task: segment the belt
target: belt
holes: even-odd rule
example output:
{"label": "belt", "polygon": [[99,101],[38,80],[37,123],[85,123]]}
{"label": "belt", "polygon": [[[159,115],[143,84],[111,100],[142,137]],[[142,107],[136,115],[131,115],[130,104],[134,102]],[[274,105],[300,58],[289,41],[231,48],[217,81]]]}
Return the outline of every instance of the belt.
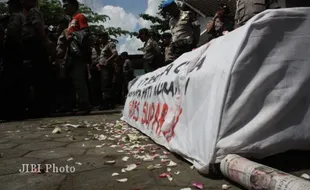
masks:
{"label": "belt", "polygon": [[186,45],[192,45],[193,44],[193,40],[191,39],[180,39],[182,40],[178,40],[174,42],[172,42],[172,47],[177,48],[182,47]]}

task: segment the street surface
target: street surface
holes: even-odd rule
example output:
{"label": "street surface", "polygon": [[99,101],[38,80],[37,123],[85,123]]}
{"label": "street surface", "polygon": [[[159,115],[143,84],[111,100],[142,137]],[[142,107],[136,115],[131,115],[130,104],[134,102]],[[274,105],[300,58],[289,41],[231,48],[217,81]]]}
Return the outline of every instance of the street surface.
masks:
{"label": "street surface", "polygon": [[[231,190],[239,189],[225,180],[212,180],[202,176],[188,163],[168,152],[134,129],[120,122],[115,125],[116,121],[120,120],[121,114],[111,114],[107,115],[94,115],[79,117],[66,117],[39,119],[20,122],[2,123],[0,125],[0,190],[15,190],[19,189],[28,190],[125,190],[179,190],[183,188],[197,189],[192,184],[203,185],[203,189],[212,190],[220,190],[224,184],[231,186]],[[41,164],[39,169],[38,165],[32,172],[20,173],[23,169],[23,164]],[[63,173],[55,171],[64,169],[66,167],[76,170]],[[46,168],[53,165],[52,169]]]}

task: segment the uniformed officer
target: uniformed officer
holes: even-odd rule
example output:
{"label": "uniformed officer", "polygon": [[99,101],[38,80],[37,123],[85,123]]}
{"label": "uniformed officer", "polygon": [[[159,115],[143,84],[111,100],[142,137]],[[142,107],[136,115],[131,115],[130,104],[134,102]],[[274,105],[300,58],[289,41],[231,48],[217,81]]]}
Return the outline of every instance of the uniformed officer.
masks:
{"label": "uniformed officer", "polygon": [[25,21],[22,32],[23,62],[25,76],[24,77],[24,81],[28,83],[24,86],[27,86],[28,91],[31,96],[33,101],[31,105],[29,105],[29,113],[31,117],[43,117],[49,115],[50,111],[50,91],[50,71],[49,56],[51,43],[48,38],[45,32],[44,21],[43,16],[37,7],[39,1],[35,0],[22,0],[23,10],[25,17]]}
{"label": "uniformed officer", "polygon": [[79,44],[80,41],[76,40],[73,36],[81,38],[86,37],[84,34],[86,34],[89,27],[87,19],[83,14],[79,13],[79,4],[77,0],[63,0],[63,6],[66,14],[72,18],[69,25],[67,32],[68,39],[69,45],[67,56],[68,71],[70,76],[71,76],[74,88],[78,97],[79,109],[76,115],[88,115],[91,111],[91,106],[90,102],[88,85],[87,85],[89,74],[89,67],[88,67],[91,63],[91,47],[80,47],[85,44]]}
{"label": "uniformed officer", "polygon": [[58,37],[56,51],[56,63],[54,64],[57,64],[59,68],[59,88],[60,100],[61,108],[57,111],[62,113],[67,112],[71,112],[75,106],[76,104],[76,97],[73,84],[72,79],[67,71],[66,67],[68,43],[68,34],[67,30],[68,30],[69,21],[67,18],[63,18],[60,22],[57,27],[57,31]]}
{"label": "uniformed officer", "polygon": [[101,110],[108,109],[112,109],[114,108],[116,103],[115,100],[115,94],[113,85],[113,81],[115,69],[115,62],[118,55],[118,54],[115,43],[111,41],[108,33],[103,33],[98,36],[103,47],[101,51],[99,62],[97,66],[101,73],[102,97],[103,101],[101,106],[100,108]]}
{"label": "uniformed officer", "polygon": [[167,0],[162,4],[163,11],[167,12],[171,17],[170,21],[169,22],[170,29],[172,36],[172,50],[174,55],[174,59],[176,59],[184,53],[188,52],[195,48],[199,41],[200,33],[200,26],[195,15],[192,11],[188,10],[181,10],[175,2],[174,0]]}
{"label": "uniformed officer", "polygon": [[123,96],[125,97],[127,95],[128,91],[128,83],[132,80],[134,79],[134,69],[132,61],[129,58],[128,52],[125,52],[121,53],[121,59],[124,60],[123,69],[124,82],[123,85]]}
{"label": "uniformed officer", "polygon": [[281,8],[277,0],[237,0],[236,10],[235,17],[235,28],[239,27],[243,25],[250,19],[257,14],[264,11],[268,9],[272,9]]}
{"label": "uniformed officer", "polygon": [[167,65],[173,62],[174,60],[174,58],[172,50],[172,37],[171,33],[165,33],[163,34],[162,35],[162,39],[163,45],[165,48],[164,55],[165,53],[165,65]]}
{"label": "uniformed officer", "polygon": [[93,106],[98,108],[100,105],[102,101],[101,82],[101,76],[100,72],[97,68],[96,65],[99,64],[99,63],[102,47],[99,39],[98,39],[94,41],[94,44],[92,50],[92,63],[90,67],[91,73],[91,98]]}
{"label": "uniformed officer", "polygon": [[3,103],[1,109],[4,111],[2,115],[5,114],[6,119],[23,119],[25,109],[23,105],[23,91],[22,66],[22,51],[21,47],[22,27],[24,23],[24,16],[22,12],[22,6],[19,0],[9,0],[7,3],[9,8],[10,18],[8,24],[6,28],[6,35],[4,45],[3,75],[3,89],[1,89],[3,95],[2,99]]}
{"label": "uniformed officer", "polygon": [[148,29],[144,28],[143,28],[139,30],[138,38],[144,43],[143,51],[144,53],[143,59],[144,57],[144,68],[146,73],[151,72],[157,69],[161,65],[161,61],[160,56],[161,58],[161,53],[160,48],[157,42],[153,39],[152,39]]}

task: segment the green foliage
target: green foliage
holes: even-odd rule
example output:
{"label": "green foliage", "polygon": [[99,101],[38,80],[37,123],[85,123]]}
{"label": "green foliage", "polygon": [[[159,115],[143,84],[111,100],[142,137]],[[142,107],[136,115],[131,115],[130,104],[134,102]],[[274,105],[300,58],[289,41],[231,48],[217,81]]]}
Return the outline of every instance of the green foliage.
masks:
{"label": "green foliage", "polygon": [[6,3],[4,2],[0,2],[0,19],[3,15],[4,17],[8,12],[8,8]]}
{"label": "green foliage", "polygon": [[57,25],[57,24],[60,20],[64,18],[64,13],[61,2],[57,0],[40,0],[39,3],[40,11],[42,12],[44,20],[46,25]]}
{"label": "green foliage", "polygon": [[158,11],[158,15],[160,15],[160,17],[158,16],[153,16],[146,14],[140,14],[140,17],[145,20],[148,21],[149,21],[153,24],[150,27],[151,31],[154,33],[162,33],[167,30],[169,30],[169,18],[167,14],[163,11],[161,7],[162,7],[162,3],[161,3],[158,8],[159,12]]}

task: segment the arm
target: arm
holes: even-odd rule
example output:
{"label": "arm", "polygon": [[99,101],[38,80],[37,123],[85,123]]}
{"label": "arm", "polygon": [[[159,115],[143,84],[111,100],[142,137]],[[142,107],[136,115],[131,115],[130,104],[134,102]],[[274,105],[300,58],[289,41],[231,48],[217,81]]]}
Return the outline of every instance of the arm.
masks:
{"label": "arm", "polygon": [[118,53],[116,49],[116,44],[114,43],[110,43],[109,46],[109,48],[112,53],[112,55],[105,61],[104,65],[108,65],[106,64],[108,63],[112,60],[116,58],[118,55]]}
{"label": "arm", "polygon": [[40,12],[36,9],[32,9],[31,11],[30,9],[29,15],[31,18],[32,23],[35,28],[36,28],[38,36],[42,41],[45,45],[49,45],[51,43],[48,39],[47,34],[46,36],[44,25],[44,21],[42,16]]}
{"label": "arm", "polygon": [[65,36],[66,30],[64,30],[59,37],[57,42],[56,53],[58,59],[62,59],[65,58],[67,50],[67,46],[66,35]]}
{"label": "arm", "polygon": [[12,14],[10,18],[10,20],[7,27],[7,31],[6,35],[7,39],[17,41],[19,39],[20,39],[22,24],[23,24],[22,15],[16,14]]}

